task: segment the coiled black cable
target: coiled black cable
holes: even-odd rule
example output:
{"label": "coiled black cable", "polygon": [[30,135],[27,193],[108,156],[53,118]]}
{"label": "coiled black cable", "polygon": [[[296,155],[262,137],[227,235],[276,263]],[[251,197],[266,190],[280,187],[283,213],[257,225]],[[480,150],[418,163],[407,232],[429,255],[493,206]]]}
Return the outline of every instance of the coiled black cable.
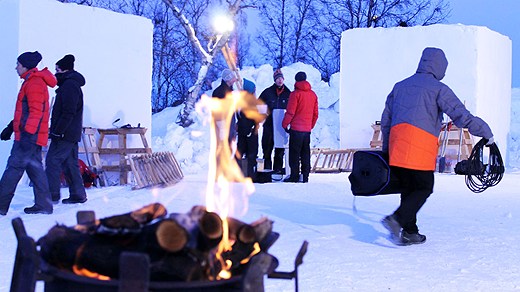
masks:
{"label": "coiled black cable", "polygon": [[[483,138],[475,145],[468,160],[464,160],[458,163],[455,168],[455,173],[465,175],[465,180],[466,184],[470,190],[476,193],[480,193],[490,187],[495,186],[500,182],[505,171],[504,165],[498,146],[494,143],[488,146],[485,144],[489,141]],[[483,160],[484,156],[484,147],[489,147],[488,164],[484,164]]]}

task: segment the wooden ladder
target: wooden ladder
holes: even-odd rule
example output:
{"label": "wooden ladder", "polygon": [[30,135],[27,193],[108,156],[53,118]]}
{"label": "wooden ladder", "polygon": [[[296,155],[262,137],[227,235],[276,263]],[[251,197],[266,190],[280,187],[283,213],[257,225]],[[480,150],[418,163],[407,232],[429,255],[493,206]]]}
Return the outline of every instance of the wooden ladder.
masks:
{"label": "wooden ladder", "polygon": [[374,130],[372,139],[370,142],[370,148],[382,148],[382,137],[381,128],[380,124],[376,123],[377,124],[372,124],[371,126],[373,129]]}
{"label": "wooden ladder", "polygon": [[103,169],[100,157],[99,148],[98,149],[95,136],[97,131],[95,128],[87,127],[83,127],[82,140],[83,147],[79,147],[79,152],[84,153],[87,159],[88,166],[92,168],[93,171],[97,174],[99,178],[99,182],[100,186],[108,186],[106,176]]}
{"label": "wooden ladder", "polygon": [[[457,157],[453,157],[458,161],[468,159],[470,155],[473,148],[473,140],[472,136],[467,128],[459,128],[453,124],[447,134],[447,140],[446,153],[450,148],[452,153],[457,153]],[[438,138],[439,144],[439,153],[441,153],[442,147],[444,144],[444,131],[441,132]],[[460,152],[459,149],[459,144],[460,146]]]}
{"label": "wooden ladder", "polygon": [[352,167],[352,161],[354,152],[358,149],[344,149],[340,150],[322,149],[318,149],[315,160],[311,170],[312,173],[331,173],[351,171]]}

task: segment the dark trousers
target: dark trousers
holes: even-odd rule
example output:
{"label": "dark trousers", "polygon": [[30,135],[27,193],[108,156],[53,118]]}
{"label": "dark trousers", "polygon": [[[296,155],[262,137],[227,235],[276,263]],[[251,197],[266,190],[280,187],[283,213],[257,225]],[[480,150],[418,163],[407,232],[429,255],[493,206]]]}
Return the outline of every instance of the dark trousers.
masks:
{"label": "dark trousers", "polygon": [[249,136],[243,135],[239,135],[237,143],[237,158],[240,159],[244,158],[247,159],[247,171],[244,175],[254,179],[254,176],[256,164],[256,160],[258,152],[258,135],[252,134],[252,132]]}
{"label": "dark trousers", "polygon": [[46,168],[45,172],[47,177],[52,200],[57,201],[61,197],[60,192],[61,182],[60,178],[62,170],[68,182],[69,190],[69,196],[72,198],[76,198],[81,199],[86,197],[83,181],[79,168],[78,157],[78,143],[61,140],[57,141],[56,140],[51,142],[46,158]]}
{"label": "dark trousers", "polygon": [[434,175],[433,171],[424,171],[401,168],[392,166],[391,170],[397,177],[399,179],[404,190],[401,194],[401,200],[400,205],[394,213],[396,219],[400,224],[404,231],[411,233],[418,233],[418,228],[416,224],[417,220],[417,214],[421,207],[423,206],[427,199],[433,191],[434,181]]}
{"label": "dark trousers", "polygon": [[300,171],[300,161],[301,163],[301,172],[303,176],[304,181],[307,182],[310,171],[310,132],[301,132],[293,130],[290,130],[289,145],[289,165],[291,169],[290,177],[293,179],[299,179]]}
{"label": "dark trousers", "polygon": [[22,177],[25,170],[33,185],[34,200],[35,206],[46,211],[52,211],[53,209],[47,180],[42,162],[41,146],[27,142],[15,141],[8,159],[6,168],[0,180],[0,213],[7,213],[18,183]]}
{"label": "dark trousers", "polygon": [[[265,169],[271,169],[276,171],[278,171],[283,169],[283,158],[284,158],[285,150],[284,148],[274,148],[274,136],[273,136],[273,131],[266,128],[264,128],[264,131],[262,136],[262,150],[263,150],[264,166]],[[273,161],[271,157],[272,156],[273,147],[275,151],[274,151],[274,165],[273,165]]]}

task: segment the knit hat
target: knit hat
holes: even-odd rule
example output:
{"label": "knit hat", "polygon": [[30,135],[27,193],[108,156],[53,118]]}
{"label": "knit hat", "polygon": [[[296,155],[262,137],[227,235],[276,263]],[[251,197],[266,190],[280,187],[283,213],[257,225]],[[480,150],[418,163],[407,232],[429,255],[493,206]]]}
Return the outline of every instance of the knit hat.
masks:
{"label": "knit hat", "polygon": [[35,68],[42,59],[42,55],[37,51],[33,52],[25,52],[20,55],[17,59],[18,62],[24,67],[28,69],[30,69]]}
{"label": "knit hat", "polygon": [[252,94],[254,94],[256,90],[256,86],[252,81],[245,79],[243,79],[243,89],[248,92]]}
{"label": "knit hat", "polygon": [[229,69],[224,69],[221,74],[222,80],[227,81],[229,81],[236,77],[235,76],[234,72]]}
{"label": "knit hat", "polygon": [[285,78],[284,77],[284,76],[281,70],[282,69],[276,69],[273,74],[273,78],[275,82],[279,77]]}
{"label": "knit hat", "polygon": [[301,81],[305,81],[307,77],[305,72],[302,71],[298,72],[295,76],[295,81],[297,82]]}
{"label": "knit hat", "polygon": [[74,64],[75,58],[72,54],[67,54],[69,55],[65,55],[63,58],[56,62],[56,65],[62,70],[74,70]]}

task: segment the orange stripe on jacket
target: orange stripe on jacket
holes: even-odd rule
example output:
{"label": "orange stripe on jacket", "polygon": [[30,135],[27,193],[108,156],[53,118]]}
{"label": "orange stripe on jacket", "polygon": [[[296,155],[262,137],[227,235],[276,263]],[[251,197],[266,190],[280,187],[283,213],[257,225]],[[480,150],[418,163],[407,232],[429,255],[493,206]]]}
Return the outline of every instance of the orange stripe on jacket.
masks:
{"label": "orange stripe on jacket", "polygon": [[430,133],[410,124],[403,123],[393,126],[390,131],[389,150],[389,161],[390,165],[410,169],[431,171],[435,170],[438,147],[438,137],[433,135]]}

